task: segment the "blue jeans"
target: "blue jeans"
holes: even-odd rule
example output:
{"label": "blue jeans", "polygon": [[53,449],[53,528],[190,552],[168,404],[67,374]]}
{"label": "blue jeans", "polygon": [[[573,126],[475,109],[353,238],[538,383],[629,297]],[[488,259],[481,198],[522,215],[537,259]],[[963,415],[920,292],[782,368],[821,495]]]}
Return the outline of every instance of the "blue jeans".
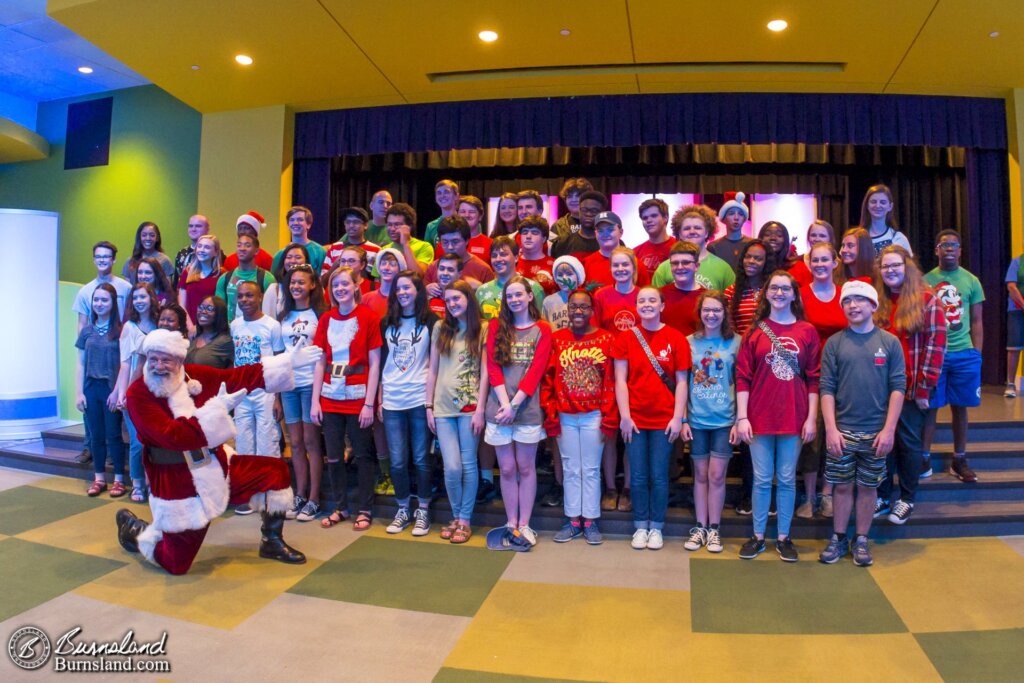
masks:
{"label": "blue jeans", "polygon": [[435,426],[443,460],[445,484],[454,519],[470,520],[474,508],[478,485],[478,475],[477,450],[479,437],[473,434],[471,426],[472,412],[455,417],[435,417]]}
{"label": "blue jeans", "polygon": [[85,378],[83,392],[87,402],[85,416],[89,426],[90,448],[92,454],[95,474],[105,475],[106,461],[109,454],[115,475],[123,478],[125,446],[121,436],[122,422],[121,412],[108,410],[106,402],[111,392],[108,381],[94,378]]}
{"label": "blue jeans", "polygon": [[753,528],[755,535],[764,536],[770,505],[773,476],[777,481],[777,490],[776,499],[778,518],[778,537],[788,537],[794,512],[796,493],[796,467],[802,442],[799,435],[754,435],[750,448],[754,477],[752,500],[753,508]]}
{"label": "blue jeans", "polygon": [[130,476],[133,481],[133,483],[137,481],[144,482],[145,476],[142,460],[143,447],[141,443],[138,439],[137,432],[131,420],[127,410],[122,412],[124,423],[126,427],[130,438],[129,447],[129,466]]}
{"label": "blue jeans", "polygon": [[663,430],[640,429],[626,446],[631,470],[631,487],[633,507],[634,525],[636,529],[664,529],[668,503],[668,487],[669,460],[672,450],[672,444]]}
{"label": "blue jeans", "polygon": [[417,472],[417,496],[420,509],[426,509],[430,501],[432,488],[431,471],[428,459],[428,450],[430,442],[430,435],[424,405],[408,410],[395,410],[383,409],[383,423],[387,434],[391,468],[391,475],[395,490],[395,499],[399,506],[408,508],[410,497],[410,482],[408,468],[410,450]]}

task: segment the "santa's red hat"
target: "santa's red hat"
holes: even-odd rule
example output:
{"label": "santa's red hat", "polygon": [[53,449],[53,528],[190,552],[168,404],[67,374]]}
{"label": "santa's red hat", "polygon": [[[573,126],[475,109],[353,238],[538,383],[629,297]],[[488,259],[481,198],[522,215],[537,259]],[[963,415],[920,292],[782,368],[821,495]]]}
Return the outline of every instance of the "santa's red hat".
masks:
{"label": "santa's red hat", "polygon": [[236,226],[246,226],[251,227],[254,232],[258,235],[262,229],[266,228],[266,222],[264,217],[256,211],[249,211],[238,218],[236,222]]}

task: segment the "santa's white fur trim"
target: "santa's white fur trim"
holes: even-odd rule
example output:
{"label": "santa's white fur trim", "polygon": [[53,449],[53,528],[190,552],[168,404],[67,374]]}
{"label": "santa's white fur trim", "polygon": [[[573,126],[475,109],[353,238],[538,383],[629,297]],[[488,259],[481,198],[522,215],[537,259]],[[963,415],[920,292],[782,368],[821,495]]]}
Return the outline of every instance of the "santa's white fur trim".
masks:
{"label": "santa's white fur trim", "polygon": [[153,521],[151,527],[164,532],[172,533],[190,530],[196,530],[204,528],[210,520],[199,497],[195,496],[183,499],[169,500],[150,495],[150,507],[153,514]]}
{"label": "santa's white fur trim", "polygon": [[271,490],[264,493],[258,493],[253,495],[250,500],[249,505],[256,511],[261,512],[266,511],[269,513],[283,513],[288,511],[294,504],[294,493],[292,488],[289,487],[285,489]]}
{"label": "santa's white fur trim", "polygon": [[265,390],[269,393],[278,393],[284,391],[291,391],[294,387],[294,376],[291,363],[291,358],[288,353],[262,358],[264,385]]}
{"label": "santa's white fur trim", "polygon": [[211,521],[225,512],[230,497],[229,484],[218,461],[214,459],[202,466],[190,470],[196,490],[199,495],[207,519]]}
{"label": "santa's white fur trim", "polygon": [[190,418],[196,415],[197,411],[195,404],[189,393],[186,382],[182,381],[178,385],[176,389],[166,398],[170,410],[175,418]]}
{"label": "santa's white fur trim", "polygon": [[191,378],[187,380],[187,391],[190,396],[196,396],[202,392],[202,384],[197,380]]}
{"label": "santa's white fur trim", "polygon": [[157,564],[154,558],[155,549],[155,545],[163,539],[163,531],[156,527],[155,524],[149,524],[137,537],[137,543],[141,554],[149,561],[154,564]]}
{"label": "santa's white fur trim", "polygon": [[201,427],[209,448],[214,448],[221,445],[236,436],[236,427],[230,415],[219,398],[214,397],[205,402],[202,407],[193,412]]}

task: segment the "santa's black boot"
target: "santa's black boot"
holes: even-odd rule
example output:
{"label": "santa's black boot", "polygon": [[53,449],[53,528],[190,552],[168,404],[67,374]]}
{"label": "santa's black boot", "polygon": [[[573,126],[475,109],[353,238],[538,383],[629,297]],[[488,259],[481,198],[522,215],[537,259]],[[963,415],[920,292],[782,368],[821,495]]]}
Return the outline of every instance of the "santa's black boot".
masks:
{"label": "santa's black boot", "polygon": [[133,513],[127,509],[122,509],[117,512],[115,517],[118,530],[118,540],[121,546],[129,552],[135,553],[139,552],[138,539],[139,534],[146,529],[149,524],[140,519]]}
{"label": "santa's black boot", "polygon": [[263,523],[261,529],[262,537],[259,552],[260,557],[272,559],[291,564],[301,564],[306,562],[306,558],[303,553],[291,547],[284,541],[282,534],[285,518],[285,512],[270,513],[263,511],[262,516]]}

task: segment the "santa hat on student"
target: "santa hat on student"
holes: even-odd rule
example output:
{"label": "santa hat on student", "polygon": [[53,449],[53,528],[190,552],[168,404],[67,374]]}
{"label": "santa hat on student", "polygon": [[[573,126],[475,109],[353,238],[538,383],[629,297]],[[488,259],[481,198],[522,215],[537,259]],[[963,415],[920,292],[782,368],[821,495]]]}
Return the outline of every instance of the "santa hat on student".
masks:
{"label": "santa hat on student", "polygon": [[749,211],[744,203],[745,195],[743,192],[724,192],[725,201],[718,214],[719,218],[723,221],[729,209],[739,209],[743,214],[745,219],[749,219]]}
{"label": "santa hat on student", "polygon": [[577,287],[582,287],[586,281],[585,270],[581,262],[575,257],[567,255],[555,259],[550,273],[554,274],[557,270],[560,264],[564,264],[569,265],[573,270],[577,278]]}
{"label": "santa hat on student", "polygon": [[258,236],[261,230],[266,228],[266,222],[264,217],[256,211],[250,211],[238,217],[236,222],[236,226],[246,225],[252,228],[257,235]]}
{"label": "santa hat on student", "polygon": [[392,255],[400,266],[400,270],[405,270],[407,267],[405,256],[401,251],[393,248],[386,248],[380,250],[376,255],[375,263],[380,263],[380,259],[386,254]]}

